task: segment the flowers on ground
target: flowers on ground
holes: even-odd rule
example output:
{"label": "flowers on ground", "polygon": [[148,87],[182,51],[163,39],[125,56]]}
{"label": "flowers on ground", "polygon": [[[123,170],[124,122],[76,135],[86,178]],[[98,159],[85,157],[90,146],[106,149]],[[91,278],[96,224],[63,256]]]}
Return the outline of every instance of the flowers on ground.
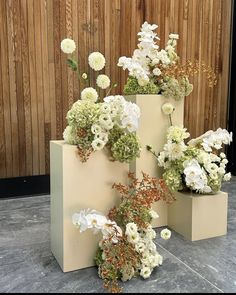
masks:
{"label": "flowers on ground", "polygon": [[184,64],[180,64],[180,59],[176,52],[177,40],[180,38],[178,34],[170,33],[165,49],[160,49],[156,41],[160,40],[155,31],[158,27],[157,25],[144,22],[139,33],[138,34],[139,40],[138,48],[134,50],[132,57],[123,56],[119,58],[118,66],[129,71],[129,76],[124,89],[125,94],[161,94],[168,98],[179,100],[188,95],[192,92],[193,86],[189,81],[189,77],[201,71],[207,74],[207,77],[210,87],[216,84],[216,78],[213,70],[202,62],[197,61],[195,62],[188,61]]}
{"label": "flowers on ground", "polygon": [[[120,184],[114,184],[113,186],[121,195],[121,200],[120,205],[111,209],[107,217],[94,210],[86,209],[72,215],[72,223],[82,232],[88,229],[92,229],[94,233],[101,232],[102,236],[98,246],[98,250],[95,257],[95,261],[98,267],[98,274],[104,281],[104,285],[110,292],[115,293],[122,291],[118,284],[118,280],[126,281],[132,279],[132,277],[139,275],[145,279],[149,278],[154,268],[162,265],[163,257],[159,254],[155,243],[156,233],[152,228],[151,223],[153,217],[158,218],[157,213],[151,209],[151,205],[156,201],[161,199],[171,201],[173,198],[163,180],[158,180],[143,173],[143,177],[141,181],[135,178],[133,174],[129,174],[129,178],[130,182],[128,186]],[[166,229],[161,232],[162,239],[169,239],[171,235],[170,231]]]}
{"label": "flowers on ground", "polygon": [[[159,166],[164,168],[164,172],[163,177],[166,183],[172,191],[179,191],[186,188],[199,193],[215,193],[220,190],[222,181],[229,181],[231,177],[231,173],[226,173],[226,166],[228,162],[224,153],[219,151],[223,148],[223,145],[229,145],[232,141],[232,133],[229,133],[227,130],[219,128],[215,131],[210,130],[199,137],[191,140],[186,143],[184,142],[190,135],[187,131],[187,129],[177,126],[171,126],[167,132],[167,142],[164,147],[157,157],[158,163]],[[150,146],[148,150],[152,150]]]}

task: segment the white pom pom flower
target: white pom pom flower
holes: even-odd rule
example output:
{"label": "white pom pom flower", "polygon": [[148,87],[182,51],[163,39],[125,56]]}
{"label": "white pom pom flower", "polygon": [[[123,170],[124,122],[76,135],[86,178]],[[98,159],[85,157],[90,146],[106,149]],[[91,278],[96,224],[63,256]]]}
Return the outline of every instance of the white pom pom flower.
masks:
{"label": "white pom pom flower", "polygon": [[98,71],[102,70],[104,68],[106,61],[104,56],[99,52],[94,52],[90,54],[88,58],[89,65],[93,70]]}
{"label": "white pom pom flower", "polygon": [[173,113],[174,109],[174,106],[170,103],[164,103],[162,106],[162,110],[165,115],[169,115]]}
{"label": "white pom pom flower", "polygon": [[76,48],[76,44],[75,44],[74,40],[67,38],[61,41],[61,49],[64,53],[69,54],[73,53],[74,52]]}
{"label": "white pom pom flower", "polygon": [[171,231],[166,228],[167,229],[163,229],[161,232],[161,234],[160,234],[162,239],[166,240],[170,239],[171,235]]}
{"label": "white pom pom flower", "polygon": [[109,87],[110,85],[110,80],[108,76],[103,74],[102,74],[98,76],[96,82],[98,87],[102,88],[100,89],[105,89]]}
{"label": "white pom pom flower", "polygon": [[88,87],[84,89],[83,90],[81,93],[81,99],[84,100],[88,100],[94,102],[96,102],[98,98],[98,94],[96,90],[95,89],[91,87]]}

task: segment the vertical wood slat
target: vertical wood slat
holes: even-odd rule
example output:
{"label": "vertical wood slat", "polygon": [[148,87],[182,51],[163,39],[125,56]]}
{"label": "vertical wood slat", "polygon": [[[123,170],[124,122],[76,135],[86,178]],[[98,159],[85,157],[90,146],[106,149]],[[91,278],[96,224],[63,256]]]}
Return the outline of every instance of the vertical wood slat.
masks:
{"label": "vertical wood slat", "polygon": [[214,68],[217,74],[218,84],[213,90],[207,87],[204,74],[195,75],[191,80],[194,85],[194,91],[185,101],[185,123],[193,137],[209,129],[226,126],[230,41],[231,0],[92,0],[9,0],[0,2],[0,38],[7,41],[0,44],[0,130],[1,134],[0,145],[0,177],[7,177],[45,174],[49,172],[49,139],[61,139],[66,122],[65,116],[69,108],[79,97],[80,92],[84,85],[79,82],[77,75],[66,66],[66,55],[61,52],[60,43],[63,38],[68,37],[73,38],[78,46],[74,56],[78,56],[82,72],[92,73],[87,64],[87,56],[94,50],[104,53],[107,60],[107,66],[103,72],[110,75],[112,82],[118,82],[119,86],[111,93],[121,94],[128,73],[117,67],[118,58],[123,55],[131,56],[137,44],[137,34],[141,25],[145,20],[159,25],[157,32],[161,39],[159,43],[160,47],[165,46],[169,33],[179,33],[180,37],[177,49],[182,61],[187,60],[201,59]]}

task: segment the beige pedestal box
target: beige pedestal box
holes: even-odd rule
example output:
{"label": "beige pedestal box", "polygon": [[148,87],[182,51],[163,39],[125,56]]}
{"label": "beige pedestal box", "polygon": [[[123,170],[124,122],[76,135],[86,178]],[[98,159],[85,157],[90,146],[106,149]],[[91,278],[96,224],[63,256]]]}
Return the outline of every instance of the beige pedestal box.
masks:
{"label": "beige pedestal box", "polygon": [[[162,170],[157,166],[157,162],[152,154],[146,150],[146,145],[151,145],[156,152],[161,152],[166,141],[166,134],[167,130],[170,126],[169,116],[164,115],[161,108],[164,103],[169,102],[175,106],[175,110],[172,116],[173,125],[183,126],[184,110],[184,100],[178,102],[172,99],[167,99],[160,95],[133,95],[131,96],[126,96],[126,99],[136,103],[141,108],[141,115],[137,134],[141,140],[142,150],[140,158],[136,159],[131,166],[131,171],[135,172],[137,177],[141,177],[141,171],[145,172],[154,177],[162,177]],[[152,207],[159,214],[159,218],[153,222],[153,227],[163,226],[167,225],[167,205],[164,201],[159,201]]]}
{"label": "beige pedestal box", "polygon": [[81,162],[78,155],[76,146],[69,145],[61,141],[51,141],[50,146],[51,182],[51,249],[61,268],[65,272],[76,270],[94,265],[94,258],[101,235],[95,235],[89,230],[82,233],[72,224],[72,214],[83,209],[94,209],[103,213],[106,215],[111,208],[119,202],[119,196],[112,188],[112,184],[115,182],[127,183],[127,173],[129,169],[128,165],[109,161],[107,156],[103,150],[92,154],[86,163]]}
{"label": "beige pedestal box", "polygon": [[185,193],[177,192],[175,196],[176,196],[176,201],[169,205],[168,206],[168,226],[172,229],[178,233],[182,235],[187,239],[193,241],[205,239],[219,236],[227,234],[227,216],[228,198],[228,194],[224,192],[219,192],[214,195],[196,195],[189,193]]}

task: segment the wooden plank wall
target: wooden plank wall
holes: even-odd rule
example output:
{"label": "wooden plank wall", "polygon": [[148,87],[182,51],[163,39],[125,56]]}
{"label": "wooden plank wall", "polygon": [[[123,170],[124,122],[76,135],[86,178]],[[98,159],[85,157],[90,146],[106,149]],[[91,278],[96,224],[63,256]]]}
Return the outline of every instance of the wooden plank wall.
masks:
{"label": "wooden plank wall", "polygon": [[209,128],[226,127],[228,79],[231,17],[231,0],[0,0],[0,141],[0,178],[9,177],[45,174],[49,172],[49,139],[61,139],[63,130],[66,124],[65,119],[66,114],[73,101],[78,100],[80,86],[77,78],[67,67],[65,63],[66,56],[60,51],[60,41],[66,37],[73,38],[77,42],[80,64],[87,70],[87,55],[91,52],[97,50],[105,54],[107,61],[105,72],[111,76],[113,81],[117,81],[120,86],[112,93],[121,93],[127,74],[116,66],[119,56],[125,55],[130,56],[137,43],[137,33],[141,25],[145,20],[159,25],[158,32],[161,39],[160,45],[164,46],[170,32],[180,33],[180,40],[178,46],[178,52],[182,60],[198,58],[205,61],[214,68],[217,74],[218,84],[213,90],[206,87],[205,76],[199,75],[192,80],[194,84],[194,92],[186,99],[185,108],[185,124],[189,129],[193,136],[198,135]]}

